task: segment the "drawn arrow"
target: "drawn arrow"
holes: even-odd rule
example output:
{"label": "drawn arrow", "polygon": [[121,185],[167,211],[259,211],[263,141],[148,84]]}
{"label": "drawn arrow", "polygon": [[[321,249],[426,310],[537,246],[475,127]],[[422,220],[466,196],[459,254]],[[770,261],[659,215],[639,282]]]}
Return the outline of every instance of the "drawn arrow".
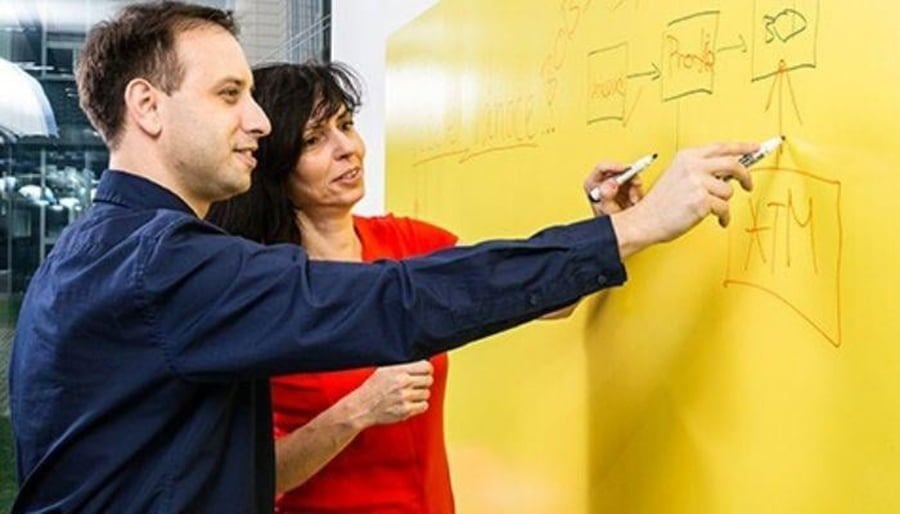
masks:
{"label": "drawn arrow", "polygon": [[796,96],[791,81],[789,72],[785,60],[780,60],[778,70],[775,76],[769,93],[767,102],[764,110],[768,112],[772,106],[777,88],[777,97],[778,115],[779,133],[784,134],[784,87],[787,86],[787,93],[797,119],[802,126],[803,122],[797,102]]}
{"label": "drawn arrow", "polygon": [[650,63],[653,69],[648,71],[630,74],[626,76],[627,80],[644,77],[650,76],[652,81],[658,80],[661,76],[661,72],[659,68],[655,63]]}
{"label": "drawn arrow", "polygon": [[740,39],[740,43],[734,45],[722,47],[716,50],[718,54],[725,51],[733,50],[737,50],[739,49],[741,53],[746,53],[748,48],[747,47],[746,42],[743,36],[739,34],[738,37]]}

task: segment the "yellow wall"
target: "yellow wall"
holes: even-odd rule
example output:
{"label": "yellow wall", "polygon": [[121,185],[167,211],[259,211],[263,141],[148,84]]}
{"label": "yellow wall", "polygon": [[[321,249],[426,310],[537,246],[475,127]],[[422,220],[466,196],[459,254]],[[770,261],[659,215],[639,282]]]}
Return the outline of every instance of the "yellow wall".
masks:
{"label": "yellow wall", "polygon": [[652,183],[679,148],[722,139],[762,140],[783,133],[789,138],[785,150],[754,167],[755,191],[734,196],[732,225],[724,231],[711,219],[679,241],[649,250],[628,261],[628,286],[585,302],[570,321],[536,323],[453,354],[447,420],[454,481],[460,513],[900,513],[900,317],[898,311],[898,216],[900,87],[900,12],[895,1],[778,1],[521,0],[505,2],[445,0],[391,37],[388,56],[388,204],[391,210],[433,221],[458,233],[464,241],[527,235],[544,225],[577,219],[589,213],[579,184],[596,160],[628,161],[658,151],[661,160],[646,172],[645,183]]}

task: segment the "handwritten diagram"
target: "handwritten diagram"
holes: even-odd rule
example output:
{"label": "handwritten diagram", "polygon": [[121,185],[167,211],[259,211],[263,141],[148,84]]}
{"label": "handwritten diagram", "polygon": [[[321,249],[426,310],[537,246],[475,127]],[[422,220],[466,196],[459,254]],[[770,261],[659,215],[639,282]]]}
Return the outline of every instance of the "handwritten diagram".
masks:
{"label": "handwritten diagram", "polygon": [[669,101],[699,93],[713,94],[716,59],[716,41],[718,33],[719,11],[705,11],[674,20],[669,23],[663,35],[662,64],[662,93],[663,101]]}
{"label": "handwritten diagram", "polygon": [[[754,0],[752,13],[715,9],[680,12],[660,18],[659,31],[647,41],[593,37],[589,27],[607,13],[621,10],[626,0],[560,0],[547,28],[545,51],[537,52],[520,82],[494,81],[492,73],[481,75],[475,88],[449,79],[440,109],[430,111],[441,113],[420,136],[413,167],[443,159],[461,165],[486,155],[510,150],[540,148],[568,118],[590,126],[610,124],[628,127],[641,102],[673,103],[675,147],[679,147],[681,108],[694,109],[698,104],[687,97],[713,97],[741,84],[760,89],[765,104],[758,107],[778,127],[771,132],[791,136],[785,125],[793,120],[803,124],[796,73],[816,70],[820,0]],[[841,183],[814,170],[777,167],[752,170],[759,186],[749,201],[733,203],[724,286],[734,291],[755,290],[794,313],[834,348],[841,346],[841,254],[842,250]],[[559,112],[560,106],[578,105],[581,99],[584,115]],[[720,78],[717,92],[717,74],[730,73]],[[637,0],[626,4],[639,8]]]}
{"label": "handwritten diagram", "polygon": [[842,252],[841,183],[802,170],[779,168],[753,169],[754,181],[759,183],[758,191],[744,203],[736,202],[733,206],[733,216],[729,235],[725,287],[740,286],[760,291],[792,310],[835,347],[841,346],[841,258]]}
{"label": "handwritten diagram", "polygon": [[815,68],[819,10],[818,0],[798,0],[790,2],[790,6],[786,6],[784,1],[770,0],[756,0],[754,7],[752,72],[752,80],[757,81],[802,68]]}
{"label": "handwritten diagram", "polygon": [[[652,56],[634,56],[631,41],[614,41],[588,49],[583,55],[586,79],[584,89],[584,121],[588,125],[610,122],[627,127],[640,102],[654,97],[644,91],[658,85],[662,103],[672,102],[694,95],[714,95],[717,71],[723,59],[746,59],[751,69],[750,83],[768,82],[764,111],[777,115],[778,133],[785,133],[785,118],[790,115],[803,122],[791,74],[797,70],[816,67],[816,42],[819,18],[819,0],[796,0],[787,4],[778,0],[755,0],[747,37],[736,31],[720,34],[721,20],[727,13],[720,10],[704,10],[677,16],[664,24],[658,44],[659,54]],[[539,147],[541,138],[557,131],[559,96],[564,89],[582,28],[589,23],[588,15],[594,2],[606,6],[599,11],[617,11],[625,2],[617,0],[560,0],[547,51],[538,55],[532,80],[523,84],[498,86],[489,76],[479,84],[475,98],[462,97],[460,90],[472,91],[450,79],[440,117],[428,125],[417,149],[413,165],[418,166],[449,158],[461,164],[484,155],[508,150]],[[676,110],[676,142],[678,141],[680,110]]]}
{"label": "handwritten diagram", "polygon": [[640,80],[655,81],[661,77],[661,71],[655,63],[651,63],[646,70],[629,72],[630,68],[628,43],[621,43],[610,47],[594,50],[588,53],[588,62],[587,125],[604,121],[617,120],[627,127],[630,116],[636,107],[645,86],[643,84],[637,89],[637,93],[632,94],[631,82]]}
{"label": "handwritten diagram", "polygon": [[[792,115],[802,125],[802,118],[791,74],[798,70],[815,68],[819,9],[818,0],[798,0],[786,5],[778,0],[756,0],[751,24],[752,48],[742,33],[720,35],[722,10],[706,10],[680,16],[669,21],[661,34],[659,64],[651,63],[653,71],[638,73],[631,69],[634,58],[630,40],[587,51],[586,121],[588,125],[603,122],[628,123],[645,87],[658,80],[661,102],[676,102],[676,148],[681,99],[694,95],[715,95],[717,69],[722,58],[748,59],[751,70],[749,84],[765,83],[768,88],[764,112],[777,115],[778,133],[785,134],[785,118]],[[761,291],[796,314],[835,348],[841,345],[840,275],[842,230],[840,215],[840,183],[809,171],[776,167],[754,170],[755,180],[769,184],[744,204],[735,205],[727,259],[727,273],[723,285]],[[640,84],[635,93],[632,81],[639,78],[650,80]]]}
{"label": "handwritten diagram", "polygon": [[765,108],[768,113],[777,107],[778,131],[784,133],[786,106],[795,116],[797,121],[802,124],[802,118],[791,78],[791,72],[804,68],[815,68],[819,10],[818,0],[806,0],[793,2],[791,7],[785,7],[783,3],[771,0],[757,0],[754,6],[755,18],[754,29],[753,73],[752,82],[772,79]]}
{"label": "handwritten diagram", "polygon": [[[739,33],[730,44],[718,47],[720,10],[709,10],[686,15],[668,22],[661,38],[661,66],[652,61],[641,70],[632,70],[629,52],[630,42],[621,42],[617,44],[592,50],[587,53],[587,101],[586,120],[588,125],[605,121],[617,121],[626,127],[649,82],[660,81],[662,102],[667,102],[697,94],[713,94],[717,62],[721,53],[731,51],[747,53],[746,39]],[[636,93],[632,83],[637,80],[647,80],[637,86]]]}
{"label": "handwritten diagram", "polygon": [[588,100],[587,104],[588,124],[609,120],[624,120],[626,107],[628,60],[628,43],[622,43],[611,47],[595,50],[588,54]]}

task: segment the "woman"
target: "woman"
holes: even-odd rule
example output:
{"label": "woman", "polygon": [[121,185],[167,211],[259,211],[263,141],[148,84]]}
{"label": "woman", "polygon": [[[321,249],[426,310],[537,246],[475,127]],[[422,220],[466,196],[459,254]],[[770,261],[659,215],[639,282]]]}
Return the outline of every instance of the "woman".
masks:
{"label": "woman", "polygon": [[[373,512],[447,514],[455,512],[443,436],[443,402],[448,360],[444,353],[428,360],[402,365],[280,377],[271,381],[276,441],[278,512],[329,513]],[[400,259],[455,245],[455,235],[418,220],[388,216],[369,218],[353,216],[350,210],[364,195],[364,143],[353,125],[353,115],[360,103],[360,89],[355,75],[341,64],[271,65],[254,71],[255,97],[272,122],[272,136],[261,141],[250,191],[213,207],[209,219],[231,232],[260,242],[302,244],[312,259],[364,262],[385,258]],[[602,202],[594,204],[595,212],[614,211],[640,198],[639,184],[618,188],[611,179],[602,183]],[[600,184],[603,179],[623,169],[616,165],[599,165],[585,183],[585,192]]]}

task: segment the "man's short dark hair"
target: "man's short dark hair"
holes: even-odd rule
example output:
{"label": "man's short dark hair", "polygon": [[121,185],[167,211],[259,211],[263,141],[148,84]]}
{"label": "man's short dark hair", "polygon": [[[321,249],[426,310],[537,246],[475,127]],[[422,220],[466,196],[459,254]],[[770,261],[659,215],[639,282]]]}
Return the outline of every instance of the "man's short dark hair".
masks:
{"label": "man's short dark hair", "polygon": [[179,88],[185,74],[175,50],[175,42],[177,34],[205,25],[219,26],[236,36],[238,27],[230,12],[208,7],[171,1],[138,3],[125,7],[111,20],[100,22],[91,29],[79,58],[77,80],[81,108],[112,150],[118,145],[123,127],[125,110],[124,93],[128,83],[139,76],[169,95]]}

